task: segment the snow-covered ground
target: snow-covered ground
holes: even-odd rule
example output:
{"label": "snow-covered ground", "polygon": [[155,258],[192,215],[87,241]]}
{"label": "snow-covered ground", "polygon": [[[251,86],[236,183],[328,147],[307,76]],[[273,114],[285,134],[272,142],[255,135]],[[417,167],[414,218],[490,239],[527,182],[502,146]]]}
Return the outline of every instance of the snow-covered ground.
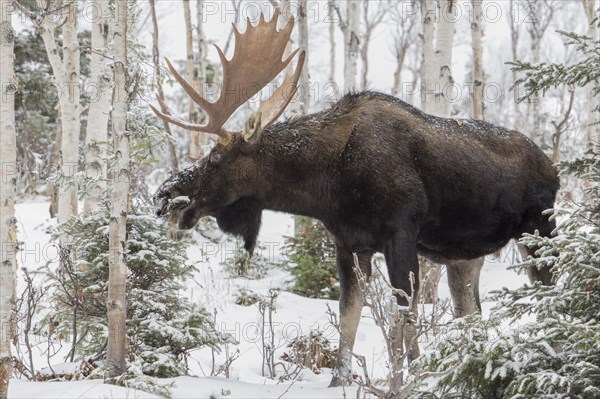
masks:
{"label": "snow-covered ground", "polygon": [[[174,383],[171,391],[174,398],[203,398],[216,397],[239,398],[327,398],[354,397],[356,388],[327,388],[332,373],[327,369],[317,375],[307,369],[302,372],[298,381],[279,382],[262,376],[261,347],[258,331],[260,316],[257,306],[241,306],[235,304],[236,294],[244,288],[265,295],[271,288],[285,289],[290,279],[289,273],[279,269],[270,270],[265,278],[254,280],[230,277],[219,263],[235,252],[232,244],[215,245],[197,235],[196,243],[188,246],[188,255],[191,261],[197,262],[199,270],[194,279],[187,284],[189,298],[217,312],[217,324],[220,329],[234,335],[239,343],[229,347],[230,354],[239,350],[239,357],[231,366],[231,378],[209,376],[214,362],[210,350],[194,351],[190,365],[192,376],[161,380],[165,384]],[[305,298],[282,290],[277,300],[274,316],[275,342],[280,355],[285,349],[286,342],[299,335],[306,335],[312,330],[319,330],[337,347],[337,331],[328,323],[327,305],[337,312],[337,301]],[[49,219],[49,204],[44,201],[31,201],[17,206],[19,224],[19,235],[22,245],[18,260],[20,267],[34,270],[57,258],[56,251],[48,233]],[[100,380],[61,382],[35,382],[13,379],[10,384],[9,398],[152,398],[156,396],[130,388],[117,387],[103,384]],[[527,277],[506,269],[516,259],[515,250],[509,247],[499,258],[488,258],[482,272],[480,285],[485,316],[494,304],[488,297],[489,292],[504,287],[515,288],[526,282]],[[357,334],[355,352],[365,355],[372,378],[384,377],[386,359],[384,343],[379,329],[368,316],[368,309],[363,309],[363,317]],[[293,219],[288,215],[266,212],[263,218],[263,226],[259,240],[264,247],[262,255],[278,259],[284,240],[283,236],[293,232]],[[41,344],[33,350],[37,370],[46,366],[45,345]],[[52,358],[51,363],[62,363],[69,348],[66,342],[59,355]],[[449,297],[445,276],[440,285],[440,297]],[[216,355],[215,363],[218,367],[224,360],[224,353]],[[24,287],[20,283],[19,292]]]}

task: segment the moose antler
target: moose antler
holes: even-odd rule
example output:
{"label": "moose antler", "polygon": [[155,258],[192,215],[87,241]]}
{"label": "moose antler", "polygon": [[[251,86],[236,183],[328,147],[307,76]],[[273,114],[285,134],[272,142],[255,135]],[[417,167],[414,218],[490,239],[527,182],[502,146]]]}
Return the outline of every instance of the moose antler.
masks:
{"label": "moose antler", "polygon": [[[271,20],[266,22],[262,13],[259,23],[254,27],[248,18],[246,30],[242,35],[234,24],[235,44],[234,53],[231,60],[227,60],[222,50],[215,45],[223,66],[223,82],[219,98],[214,102],[210,102],[200,95],[175,69],[168,59],[166,59],[167,66],[175,78],[192,100],[206,112],[208,122],[204,125],[195,124],[176,117],[160,97],[156,96],[162,110],[150,105],[153,111],[162,119],[188,130],[216,134],[226,143],[230,142],[232,133],[224,129],[223,125],[238,108],[261,90],[286,67],[299,50],[294,51],[282,62],[283,55],[294,25],[293,16],[281,31],[277,31],[277,20],[280,13],[276,10]],[[285,77],[283,82],[266,101],[261,102],[259,110],[263,115],[262,126],[266,127],[275,121],[283,112],[297,90],[297,85],[304,62],[306,52],[302,51],[294,73]]]}

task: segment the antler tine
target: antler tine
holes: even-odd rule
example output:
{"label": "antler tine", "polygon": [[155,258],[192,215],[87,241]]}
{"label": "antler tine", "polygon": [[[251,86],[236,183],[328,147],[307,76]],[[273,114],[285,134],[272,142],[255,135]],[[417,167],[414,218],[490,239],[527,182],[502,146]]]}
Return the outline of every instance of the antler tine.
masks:
{"label": "antler tine", "polygon": [[[298,90],[298,83],[305,60],[306,54],[304,50],[300,52],[299,59],[293,74],[286,75],[283,81],[268,99],[260,102],[258,112],[261,112],[262,116],[262,124],[263,128],[268,126],[275,122],[283,112],[291,100]],[[298,48],[290,56],[290,60],[298,52]]]}
{"label": "antler tine", "polygon": [[223,66],[223,87],[219,99],[215,104],[219,104],[223,108],[235,110],[257,93],[277,76],[290,62],[291,58],[281,61],[293,29],[294,21],[292,17],[281,31],[277,31],[277,20],[279,13],[277,10],[269,21],[265,21],[263,14],[255,27],[248,19],[245,33],[240,33],[237,27],[234,31],[236,39],[233,57],[227,60],[221,49],[217,47]]}
{"label": "antler tine", "polygon": [[206,111],[209,116],[207,124],[201,125],[185,121],[178,117],[173,116],[173,112],[164,102],[160,96],[155,96],[161,107],[160,111],[150,104],[151,108],[159,118],[190,131],[201,132],[216,134],[225,142],[229,142],[231,138],[231,133],[222,128],[224,121],[220,124],[211,117],[208,111],[212,104],[199,94],[177,71],[169,60],[165,58],[166,63],[169,69],[175,78],[184,90],[193,101]]}
{"label": "antler tine", "polygon": [[163,99],[157,94],[156,97],[157,101],[161,107],[162,110],[159,110],[151,104],[149,104],[150,107],[157,116],[162,119],[177,126],[181,127],[187,130],[194,131],[203,132],[205,127],[201,125],[191,123],[185,121],[180,118],[173,115],[173,111],[165,104]]}
{"label": "antler tine", "polygon": [[188,83],[186,79],[183,78],[173,66],[169,59],[165,57],[165,61],[169,69],[175,78],[182,87],[188,96],[198,105],[203,109],[205,109],[210,106],[210,103],[203,97]]}
{"label": "antler tine", "polygon": [[[257,26],[253,26],[248,18],[245,33],[240,33],[234,23],[235,44],[234,53],[231,60],[227,60],[221,48],[215,45],[223,66],[223,83],[218,101],[210,102],[199,94],[177,71],[168,59],[166,59],[167,66],[177,81],[194,102],[200,106],[206,113],[209,121],[204,125],[194,124],[173,116],[162,100],[158,98],[162,111],[152,107],[153,111],[162,119],[189,130],[216,134],[228,142],[232,137],[231,133],[223,129],[223,125],[238,108],[261,90],[279,74],[290,62],[298,50],[294,51],[290,56],[282,60],[285,49],[291,35],[294,23],[294,18],[290,17],[287,23],[281,31],[277,31],[277,20],[280,12],[276,10],[270,20],[266,21],[262,12]],[[295,87],[288,96],[278,88],[275,92],[280,100],[269,107],[268,115],[277,117],[281,114],[295,92]],[[304,52],[290,82],[287,76],[284,82],[296,84],[304,62]],[[267,123],[272,123],[274,119],[266,118]]]}

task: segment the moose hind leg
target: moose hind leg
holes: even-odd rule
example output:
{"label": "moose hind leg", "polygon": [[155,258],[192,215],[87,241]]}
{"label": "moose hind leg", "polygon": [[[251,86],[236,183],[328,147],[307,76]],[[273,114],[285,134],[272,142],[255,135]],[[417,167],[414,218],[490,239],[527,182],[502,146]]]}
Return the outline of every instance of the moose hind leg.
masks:
{"label": "moose hind leg", "polygon": [[481,307],[479,289],[479,280],[480,272],[484,262],[484,257],[471,260],[465,260],[451,261],[447,263],[447,273],[448,283],[453,303],[454,311],[454,317],[459,318],[477,312],[481,312]]}
{"label": "moose hind leg", "polygon": [[[354,270],[354,257],[351,251],[337,245],[337,266],[340,282],[340,339],[335,368],[333,372],[333,377],[330,383],[329,387],[344,386],[349,386],[352,382],[352,352],[356,333],[360,319],[363,297],[359,284],[357,276]],[[372,252],[365,252],[357,255],[360,268],[367,278],[370,277]]]}

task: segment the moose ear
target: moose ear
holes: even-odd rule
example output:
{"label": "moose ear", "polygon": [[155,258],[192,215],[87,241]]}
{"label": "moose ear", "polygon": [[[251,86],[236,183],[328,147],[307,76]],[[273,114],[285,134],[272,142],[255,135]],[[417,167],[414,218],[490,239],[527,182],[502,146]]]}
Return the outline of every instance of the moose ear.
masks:
{"label": "moose ear", "polygon": [[253,144],[259,141],[262,130],[261,124],[262,112],[253,112],[246,121],[242,134],[244,141],[250,144]]}

